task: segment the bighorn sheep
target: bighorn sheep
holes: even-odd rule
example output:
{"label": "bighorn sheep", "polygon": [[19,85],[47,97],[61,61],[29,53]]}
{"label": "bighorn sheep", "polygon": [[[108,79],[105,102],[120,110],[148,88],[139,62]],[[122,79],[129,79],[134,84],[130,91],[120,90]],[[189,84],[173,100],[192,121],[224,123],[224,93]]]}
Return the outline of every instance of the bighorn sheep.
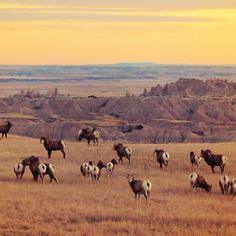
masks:
{"label": "bighorn sheep", "polygon": [[50,163],[45,163],[43,164],[39,164],[38,167],[39,171],[43,178],[45,175],[49,175],[50,179],[50,183],[51,183],[53,179],[56,183],[58,183],[56,177],[54,175],[55,169],[54,165],[53,165]]}
{"label": "bighorn sheep", "polygon": [[2,125],[0,125],[0,133],[2,133],[2,140],[4,136],[4,134],[6,139],[7,139],[7,135],[9,131],[12,126],[12,123],[10,121],[6,121],[6,123]]}
{"label": "bighorn sheep", "polygon": [[114,144],[113,149],[114,150],[115,150],[119,158],[119,163],[120,161],[123,165],[123,161],[122,158],[125,157],[129,160],[129,164],[130,164],[130,160],[132,152],[132,149],[129,147],[123,146],[123,144],[119,143],[118,144]]}
{"label": "bighorn sheep", "polygon": [[190,184],[192,188],[203,188],[201,189],[207,191],[205,192],[209,192],[211,191],[212,185],[210,185],[206,182],[205,178],[199,175],[195,172],[194,172],[190,174],[189,177]]}
{"label": "bighorn sheep", "polygon": [[224,175],[222,175],[219,180],[219,186],[221,190],[222,194],[227,193],[230,185],[230,180],[228,176]]}
{"label": "bighorn sheep", "polygon": [[114,170],[116,164],[117,166],[118,162],[117,163],[116,159],[112,159],[111,161],[106,164],[106,168],[108,172],[108,174],[112,174]]}
{"label": "bighorn sheep", "polygon": [[212,172],[215,172],[214,169],[215,166],[219,166],[221,170],[221,175],[224,171],[224,168],[227,161],[227,157],[223,155],[218,155],[212,154],[211,150],[207,149],[209,150],[201,150],[201,155],[204,159],[206,163],[210,166],[211,166]]}
{"label": "bighorn sheep", "polygon": [[63,154],[63,158],[65,158],[65,151],[64,151],[66,146],[65,145],[64,141],[62,140],[51,140],[48,136],[47,138],[45,137],[41,137],[40,140],[41,144],[43,144],[48,153],[48,157],[50,160],[52,151],[55,151],[60,150]]}
{"label": "bighorn sheep", "polygon": [[196,152],[191,151],[190,154],[190,161],[192,165],[193,168],[194,164],[197,168],[200,166],[201,159],[202,158],[195,153]]}
{"label": "bighorn sheep", "polygon": [[159,149],[155,149],[153,156],[154,155],[156,154],[156,158],[158,163],[160,164],[160,168],[162,168],[163,164],[166,166],[168,166],[168,164],[170,157],[169,153],[164,151],[165,150]]}
{"label": "bighorn sheep", "polygon": [[24,161],[20,161],[19,163],[14,165],[14,172],[16,176],[16,178],[17,180],[22,178],[24,174],[26,165]]}
{"label": "bighorn sheep", "polygon": [[22,161],[26,164],[24,165],[29,165],[30,170],[33,176],[34,181],[37,181],[38,179],[38,177],[39,175],[43,183],[43,178],[38,167],[40,163],[39,162],[39,158],[34,156],[30,156],[29,158],[26,158]]}
{"label": "bighorn sheep", "polygon": [[85,177],[88,176],[90,176],[92,171],[92,161],[87,162],[89,163],[86,162],[81,164],[80,169],[81,174]]}
{"label": "bighorn sheep", "polygon": [[236,194],[236,179],[232,179],[230,182],[230,192],[234,197]]}
{"label": "bighorn sheep", "polygon": [[95,165],[93,166],[92,167],[91,175],[92,181],[96,180],[95,181],[99,180],[101,173],[102,168],[106,168],[106,166],[100,159],[95,167]]}
{"label": "bighorn sheep", "polygon": [[143,194],[145,196],[146,200],[146,204],[147,204],[150,194],[150,193],[152,186],[151,182],[148,180],[136,180],[134,176],[136,176],[133,174],[127,174],[127,178],[131,188],[135,195],[135,201],[137,200],[137,196],[140,200],[140,195]]}
{"label": "bighorn sheep", "polygon": [[100,132],[94,128],[92,130],[88,128],[83,128],[79,130],[78,135],[78,141],[80,141],[84,138],[85,139],[87,139],[88,145],[90,145],[90,141],[93,140],[95,146],[96,143],[98,146],[98,140],[100,137]]}

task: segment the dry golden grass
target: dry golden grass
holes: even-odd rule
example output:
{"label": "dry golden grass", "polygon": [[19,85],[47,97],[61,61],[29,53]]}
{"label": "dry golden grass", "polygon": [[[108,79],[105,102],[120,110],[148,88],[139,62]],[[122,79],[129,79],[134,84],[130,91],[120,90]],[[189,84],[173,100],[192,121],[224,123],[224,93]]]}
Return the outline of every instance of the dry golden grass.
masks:
{"label": "dry golden grass", "polygon": [[[226,168],[226,173],[230,176],[236,175],[236,152],[235,143],[213,144],[168,144],[164,145],[142,144],[130,144],[134,151],[132,163],[130,167],[125,159],[125,165],[117,165],[112,177],[108,177],[104,171],[98,183],[92,184],[90,179],[81,176],[79,168],[81,162],[91,160],[96,161],[100,159],[107,161],[116,156],[112,149],[112,143],[103,143],[97,147],[88,147],[86,143],[67,142],[67,159],[62,159],[61,153],[54,152],[51,161],[56,167],[55,174],[60,184],[50,184],[46,176],[44,184],[32,182],[32,177],[28,169],[21,181],[16,182],[12,167],[22,158],[33,154],[40,156],[41,161],[47,161],[47,156],[44,149],[37,140],[23,137],[9,136],[9,140],[0,140],[1,155],[0,160],[0,235],[111,235],[115,234],[124,235],[160,235],[164,234],[181,235],[201,235],[214,234],[235,235],[236,229],[236,218],[235,214],[236,208],[236,198],[221,195],[218,185],[219,169],[216,174],[212,174],[209,167],[203,162],[199,169],[198,173],[206,177],[207,181],[213,184],[213,193],[207,193],[190,189],[188,175],[192,170],[189,160],[189,151],[194,150],[199,152],[201,148],[211,148],[214,152],[227,154],[230,163]],[[137,177],[149,179],[153,185],[149,204],[147,208],[143,196],[139,204],[135,204],[134,197],[125,177],[127,172],[137,173]],[[168,169],[160,169],[152,155],[155,147],[163,147],[171,153],[171,159]]]}

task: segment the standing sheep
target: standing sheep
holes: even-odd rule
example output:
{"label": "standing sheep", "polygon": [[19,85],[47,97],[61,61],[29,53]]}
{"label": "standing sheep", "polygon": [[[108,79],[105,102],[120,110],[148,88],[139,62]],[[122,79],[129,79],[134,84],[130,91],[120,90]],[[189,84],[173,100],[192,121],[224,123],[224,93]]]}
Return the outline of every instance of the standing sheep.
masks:
{"label": "standing sheep", "polygon": [[85,177],[87,176],[91,176],[92,168],[92,161],[87,162],[89,163],[86,162],[81,164],[80,166],[80,170],[81,174]]}
{"label": "standing sheep", "polygon": [[199,175],[195,172],[194,172],[190,174],[189,177],[190,184],[192,188],[203,188],[201,189],[207,191],[205,192],[210,192],[212,188],[212,185],[210,185],[206,182],[205,178]]}
{"label": "standing sheep", "polygon": [[158,163],[160,164],[160,168],[162,168],[163,164],[166,166],[168,166],[168,164],[170,157],[169,153],[164,151],[165,150],[159,149],[155,149],[153,156],[154,155],[156,154],[156,158]]}
{"label": "standing sheep", "polygon": [[118,144],[114,144],[113,149],[114,150],[115,150],[119,158],[119,163],[120,161],[123,165],[123,161],[122,158],[125,157],[129,160],[129,164],[130,164],[130,160],[132,152],[132,149],[129,147],[123,146],[123,144],[119,143]]}
{"label": "standing sheep", "polygon": [[87,139],[88,145],[90,145],[90,141],[93,140],[94,145],[97,144],[98,146],[98,140],[100,137],[100,132],[94,128],[91,130],[88,128],[83,128],[79,130],[78,135],[78,141],[80,141],[84,138],[85,139]]}
{"label": "standing sheep", "polygon": [[50,179],[50,183],[51,183],[53,179],[56,183],[58,183],[56,177],[54,175],[55,169],[54,165],[53,165],[50,163],[45,163],[43,164],[39,164],[38,167],[39,171],[43,178],[45,175],[49,175]]}
{"label": "standing sheep", "polygon": [[0,133],[2,133],[2,140],[4,136],[4,134],[6,139],[7,139],[7,135],[9,131],[12,126],[12,123],[10,121],[6,121],[6,123],[2,125],[0,125]]}
{"label": "standing sheep", "polygon": [[39,158],[34,156],[30,156],[29,158],[24,159],[24,161],[25,165],[29,165],[30,170],[33,176],[34,181],[37,181],[39,176],[40,176],[40,177],[43,183],[43,179],[42,174],[39,169],[38,167],[40,163],[39,162]]}
{"label": "standing sheep", "polygon": [[136,180],[134,176],[136,175],[132,174],[127,174],[128,183],[129,183],[131,188],[135,195],[135,201],[137,200],[137,196],[140,200],[140,195],[143,194],[145,196],[146,200],[146,204],[147,204],[150,194],[150,193],[152,186],[151,182],[148,180]]}
{"label": "standing sheep", "polygon": [[40,143],[43,144],[48,153],[48,157],[50,160],[52,151],[56,151],[60,150],[63,154],[63,158],[65,159],[65,151],[64,151],[66,146],[65,145],[64,141],[62,140],[51,140],[48,136],[47,138],[45,137],[41,137],[40,139]]}
{"label": "standing sheep", "polygon": [[95,165],[93,166],[92,167],[91,175],[92,181],[98,181],[100,177],[102,168],[106,168],[106,166],[100,159],[95,167]]}
{"label": "standing sheep", "polygon": [[228,176],[224,175],[222,175],[219,180],[219,186],[221,190],[222,194],[227,193],[230,185],[230,181]]}
{"label": "standing sheep", "polygon": [[24,174],[26,165],[25,166],[25,162],[21,161],[19,163],[14,165],[14,172],[16,176],[16,178],[17,180],[22,178]]}
{"label": "standing sheep", "polygon": [[211,166],[212,171],[213,173],[215,172],[214,169],[215,166],[219,166],[221,170],[221,175],[224,171],[224,168],[227,161],[227,157],[223,155],[218,155],[212,154],[211,150],[207,149],[209,150],[201,150],[201,155],[204,159],[206,163],[210,166]]}
{"label": "standing sheep", "polygon": [[230,182],[230,195],[231,193],[234,197],[236,194],[236,179],[232,179]]}
{"label": "standing sheep", "polygon": [[195,153],[196,152],[191,151],[190,154],[190,161],[192,165],[193,168],[194,164],[197,168],[200,166],[201,159],[202,158]]}

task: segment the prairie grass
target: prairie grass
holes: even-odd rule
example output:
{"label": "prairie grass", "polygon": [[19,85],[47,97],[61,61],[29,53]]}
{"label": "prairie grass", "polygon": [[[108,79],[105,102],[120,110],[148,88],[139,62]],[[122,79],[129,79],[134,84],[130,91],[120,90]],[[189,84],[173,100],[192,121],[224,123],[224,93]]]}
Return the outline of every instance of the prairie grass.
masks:
{"label": "prairie grass", "polygon": [[[0,147],[1,151],[0,158],[0,235],[135,235],[207,235],[211,234],[218,235],[236,235],[236,199],[231,196],[221,194],[218,185],[220,173],[219,168],[216,168],[217,174],[212,174],[210,168],[203,161],[197,172],[205,177],[208,182],[214,185],[211,193],[206,193],[199,190],[195,191],[190,188],[188,177],[189,173],[193,170],[189,161],[189,152],[193,150],[199,153],[202,148],[210,148],[216,153],[222,153],[228,156],[229,162],[225,169],[227,175],[236,177],[236,152],[235,143],[207,144],[130,144],[133,154],[131,166],[125,159],[123,165],[117,165],[112,176],[108,177],[104,170],[99,182],[92,184],[90,178],[84,178],[80,173],[80,164],[85,161],[92,160],[96,162],[100,159],[107,162],[116,156],[112,148],[113,143],[101,143],[99,147],[89,146],[85,143],[66,142],[67,157],[64,161],[60,152],[53,152],[51,161],[56,167],[55,174],[59,181],[58,185],[54,183],[49,184],[49,180],[46,176],[43,184],[34,182],[28,168],[22,180],[17,182],[13,172],[13,166],[22,158],[31,155],[38,155],[41,162],[48,162],[47,153],[37,139],[14,136],[9,136],[8,140],[0,140]],[[126,179],[126,172],[137,174],[137,178],[148,179],[152,182],[153,188],[151,192],[150,201],[147,208],[143,196],[140,202],[135,203],[133,194]],[[163,148],[170,153],[171,159],[168,168],[160,169],[153,156],[153,150],[158,147]]]}

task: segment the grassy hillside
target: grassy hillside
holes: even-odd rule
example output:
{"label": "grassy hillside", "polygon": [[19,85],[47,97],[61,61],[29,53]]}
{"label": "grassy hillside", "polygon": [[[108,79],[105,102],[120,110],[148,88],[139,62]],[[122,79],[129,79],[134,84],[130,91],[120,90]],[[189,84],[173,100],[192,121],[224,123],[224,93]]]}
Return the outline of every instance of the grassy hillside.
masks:
{"label": "grassy hillside", "polygon": [[[21,182],[16,182],[12,167],[22,158],[32,154],[40,156],[41,161],[47,161],[47,155],[39,140],[14,136],[9,136],[8,140],[0,140],[0,184],[1,188],[0,195],[0,235],[16,235],[21,234],[28,235],[85,235],[111,235],[115,234],[126,235],[131,234],[142,235],[173,234],[177,235],[204,234],[217,234],[234,235],[236,231],[236,221],[235,208],[236,198],[221,195],[218,185],[220,172],[217,167],[217,174],[212,174],[209,167],[202,161],[198,173],[206,177],[207,181],[213,184],[212,194],[190,189],[188,175],[192,170],[189,160],[189,151],[194,150],[199,153],[201,148],[209,148],[218,153],[223,153],[228,156],[229,162],[226,168],[226,173],[230,176],[236,176],[236,150],[235,143],[213,144],[169,144],[163,145],[141,144],[131,144],[134,153],[131,166],[125,159],[125,164],[117,166],[112,176],[108,177],[104,171],[99,182],[93,184],[90,179],[81,176],[79,168],[81,162],[91,160],[95,162],[100,159],[107,162],[116,156],[112,149],[112,143],[105,143],[97,147],[88,147],[86,143],[67,142],[67,159],[62,159],[61,153],[53,153],[51,162],[56,166],[55,174],[60,184],[50,184],[46,176],[44,184],[33,182],[28,168]],[[147,209],[143,197],[140,203],[135,204],[134,197],[126,179],[126,172],[135,173],[138,178],[147,178],[152,182],[153,187]],[[168,169],[160,169],[152,155],[155,147],[161,147],[170,152],[171,158]]]}

